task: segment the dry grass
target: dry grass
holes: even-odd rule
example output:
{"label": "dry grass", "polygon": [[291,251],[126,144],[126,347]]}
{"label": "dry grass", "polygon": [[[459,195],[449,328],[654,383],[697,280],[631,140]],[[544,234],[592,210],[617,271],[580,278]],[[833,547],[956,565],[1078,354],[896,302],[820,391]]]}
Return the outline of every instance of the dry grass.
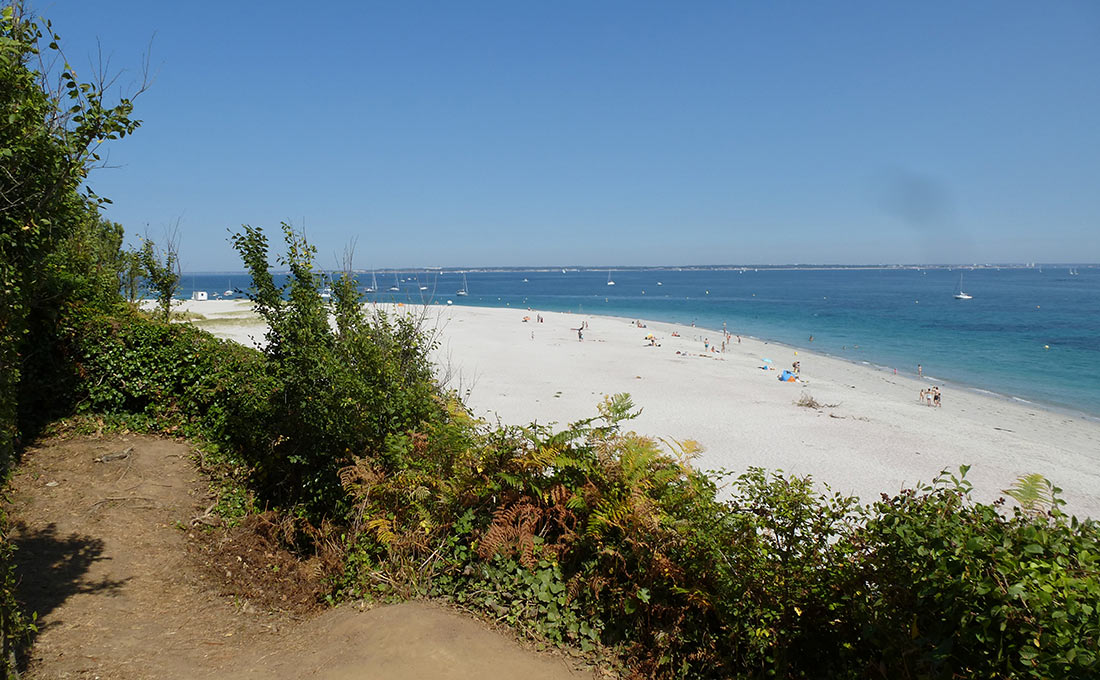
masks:
{"label": "dry grass", "polygon": [[803,392],[798,400],[795,402],[797,406],[819,410],[826,408],[835,408],[840,404],[825,404],[818,401],[811,395],[809,393]]}
{"label": "dry grass", "polygon": [[816,400],[813,396],[808,393],[802,393],[796,404],[801,407],[816,409],[820,409],[823,405]]}
{"label": "dry grass", "polygon": [[287,543],[292,542],[298,529],[292,519],[270,512],[248,516],[239,526],[194,532],[191,548],[213,583],[219,584],[220,594],[238,597],[265,609],[305,614],[318,610],[328,589],[325,581],[333,575],[331,567],[315,556],[305,560],[287,549]]}

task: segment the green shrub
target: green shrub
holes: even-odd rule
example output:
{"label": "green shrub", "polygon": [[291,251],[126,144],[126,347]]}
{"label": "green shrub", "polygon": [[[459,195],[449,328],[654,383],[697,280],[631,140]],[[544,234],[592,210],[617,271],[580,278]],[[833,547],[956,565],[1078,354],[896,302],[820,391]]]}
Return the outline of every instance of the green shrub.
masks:
{"label": "green shrub", "polygon": [[125,414],[144,418],[150,429],[205,437],[216,442],[225,442],[241,452],[256,444],[266,421],[271,383],[265,372],[265,360],[257,351],[215,337],[188,325],[159,323],[135,311],[121,310],[110,316],[93,309],[82,308],[74,310],[64,321],[59,350],[70,373],[69,391],[64,395],[74,413]]}
{"label": "green shrub", "polygon": [[[313,271],[314,248],[283,224],[288,254],[277,262],[290,270],[289,284],[277,288],[269,271],[268,242],[261,230],[247,227],[232,239],[253,279],[248,295],[268,327],[264,349],[266,371],[273,385],[264,446],[255,450],[257,478],[265,494],[283,506],[299,504],[314,516],[342,517],[348,509],[337,473],[357,456],[385,459],[396,470],[406,466],[403,457],[412,453],[399,443],[417,428],[445,417],[428,356],[432,348],[415,319],[404,314],[392,318],[383,312],[365,313],[350,275],[331,280],[336,303],[331,310],[318,294],[323,278]],[[335,329],[328,320],[333,312]]]}
{"label": "green shrub", "polygon": [[971,502],[966,478],[947,475],[926,486],[884,499],[872,507],[856,541],[869,553],[867,581],[874,586],[867,598],[868,643],[892,677],[1094,677],[1100,673],[1100,529],[1094,521],[1066,517],[1056,510],[1040,516],[1017,508],[1007,515],[1001,507]]}

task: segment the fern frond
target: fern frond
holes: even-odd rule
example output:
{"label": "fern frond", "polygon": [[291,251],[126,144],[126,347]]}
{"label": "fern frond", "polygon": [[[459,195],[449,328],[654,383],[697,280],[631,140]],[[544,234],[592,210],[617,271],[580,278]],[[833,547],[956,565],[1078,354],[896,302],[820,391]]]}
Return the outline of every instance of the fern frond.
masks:
{"label": "fern frond", "polygon": [[377,540],[384,546],[388,547],[397,539],[397,535],[393,530],[393,524],[391,520],[384,518],[377,518],[369,521],[365,524],[366,528],[373,533]]}
{"label": "fern frond", "polygon": [[1053,510],[1060,502],[1056,489],[1051,482],[1038,472],[1026,475],[1020,476],[1009,489],[1001,491],[1018,502],[1023,510],[1027,513],[1035,515],[1041,515]]}

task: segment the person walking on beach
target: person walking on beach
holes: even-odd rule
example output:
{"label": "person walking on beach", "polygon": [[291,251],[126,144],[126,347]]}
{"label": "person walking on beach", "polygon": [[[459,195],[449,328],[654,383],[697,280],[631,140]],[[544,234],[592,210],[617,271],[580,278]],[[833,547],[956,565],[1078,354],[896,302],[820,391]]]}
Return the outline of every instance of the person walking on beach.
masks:
{"label": "person walking on beach", "polygon": [[918,377],[922,378],[923,376],[923,372],[921,363],[920,365],[919,363],[917,367]]}
{"label": "person walking on beach", "polygon": [[582,328],[578,328],[577,331],[578,337],[578,341],[583,341],[583,339]]}

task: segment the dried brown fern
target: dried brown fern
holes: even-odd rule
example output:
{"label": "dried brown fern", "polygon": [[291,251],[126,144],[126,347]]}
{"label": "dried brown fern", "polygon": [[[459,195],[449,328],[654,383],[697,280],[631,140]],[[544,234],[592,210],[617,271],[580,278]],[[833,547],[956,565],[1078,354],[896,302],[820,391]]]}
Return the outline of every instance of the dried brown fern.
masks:
{"label": "dried brown fern", "polygon": [[531,568],[536,564],[533,556],[534,548],[534,541],[542,512],[537,506],[528,501],[524,501],[498,508],[494,513],[492,523],[479,542],[478,553],[482,559],[488,559],[497,554],[510,555],[514,553],[519,555],[520,562],[526,567]]}
{"label": "dried brown fern", "polygon": [[543,493],[543,502],[529,496],[522,496],[513,500],[503,502],[494,513],[492,522],[481,538],[478,547],[478,555],[487,560],[496,554],[517,555],[521,563],[528,568],[534,567],[537,561],[535,554],[536,537],[543,540],[542,550],[560,557],[576,537],[577,516],[565,505],[574,495],[560,483]]}

